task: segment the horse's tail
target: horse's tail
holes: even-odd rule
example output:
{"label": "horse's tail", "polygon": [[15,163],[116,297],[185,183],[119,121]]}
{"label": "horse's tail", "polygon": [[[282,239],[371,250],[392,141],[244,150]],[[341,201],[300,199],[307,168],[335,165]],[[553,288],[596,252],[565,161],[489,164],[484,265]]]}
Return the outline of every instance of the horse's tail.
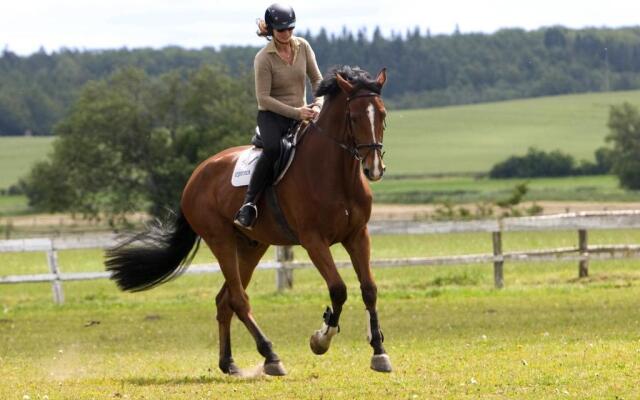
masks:
{"label": "horse's tail", "polygon": [[115,281],[120,289],[133,292],[147,290],[170,280],[184,272],[192,260],[199,246],[199,237],[193,230],[180,209],[178,214],[164,222],[157,220],[148,226],[146,231],[128,238],[116,246],[106,251],[106,269],[111,272],[111,279]]}

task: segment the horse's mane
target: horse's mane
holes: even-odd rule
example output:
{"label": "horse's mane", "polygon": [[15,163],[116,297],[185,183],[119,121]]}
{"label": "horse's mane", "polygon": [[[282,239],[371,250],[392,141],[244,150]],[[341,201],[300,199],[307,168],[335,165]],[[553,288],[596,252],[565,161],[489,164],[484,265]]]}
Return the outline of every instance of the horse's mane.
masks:
{"label": "horse's mane", "polygon": [[356,90],[361,89],[367,89],[375,93],[380,94],[381,88],[379,84],[370,76],[368,72],[357,66],[352,67],[345,65],[343,66],[337,66],[332,68],[325,74],[324,78],[317,89],[315,95],[316,97],[328,95],[329,98],[333,97],[341,91],[337,83],[336,76],[338,74],[354,86]]}

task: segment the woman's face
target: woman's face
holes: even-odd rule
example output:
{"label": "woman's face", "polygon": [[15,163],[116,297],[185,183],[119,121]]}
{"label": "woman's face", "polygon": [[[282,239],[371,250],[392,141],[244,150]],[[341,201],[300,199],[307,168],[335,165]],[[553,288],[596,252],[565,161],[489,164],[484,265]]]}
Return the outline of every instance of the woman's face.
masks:
{"label": "woman's face", "polygon": [[290,29],[279,30],[275,30],[274,28],[273,33],[274,37],[278,42],[283,43],[288,43],[290,40],[292,36],[293,28],[288,28]]}

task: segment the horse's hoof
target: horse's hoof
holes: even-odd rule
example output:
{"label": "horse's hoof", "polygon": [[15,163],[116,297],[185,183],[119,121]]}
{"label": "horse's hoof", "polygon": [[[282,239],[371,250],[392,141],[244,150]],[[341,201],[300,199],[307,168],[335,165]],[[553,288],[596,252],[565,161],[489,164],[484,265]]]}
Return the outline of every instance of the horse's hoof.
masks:
{"label": "horse's hoof", "polygon": [[330,346],[332,338],[339,332],[339,328],[327,326],[325,322],[320,330],[316,331],[310,338],[310,347],[314,354],[321,355],[327,352]]}
{"label": "horse's hoof", "polygon": [[283,376],[287,374],[287,373],[281,361],[278,361],[274,362],[265,363],[263,369],[263,370],[266,375],[275,376]]}
{"label": "horse's hoof", "polygon": [[380,372],[391,372],[392,368],[388,354],[380,354],[378,355],[373,355],[371,362],[371,369]]}
{"label": "horse's hoof", "polygon": [[321,355],[327,352],[329,348],[328,344],[331,343],[324,340],[323,341],[318,333],[311,335],[310,340],[310,347],[313,353],[317,355]]}
{"label": "horse's hoof", "polygon": [[226,373],[231,376],[240,376],[242,375],[242,371],[233,363],[229,365],[228,370]]}
{"label": "horse's hoof", "polygon": [[231,376],[240,376],[242,375],[242,371],[237,367],[233,361],[232,359],[230,362],[224,362],[220,364],[220,368],[222,371],[224,373]]}

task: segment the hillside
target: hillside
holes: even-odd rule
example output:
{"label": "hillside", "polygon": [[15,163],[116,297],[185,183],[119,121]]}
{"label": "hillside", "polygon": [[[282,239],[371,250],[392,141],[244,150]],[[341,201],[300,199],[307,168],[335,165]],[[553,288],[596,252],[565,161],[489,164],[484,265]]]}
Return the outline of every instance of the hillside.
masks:
{"label": "hillside", "polygon": [[[397,110],[389,113],[387,130],[385,134],[385,158],[388,176],[411,174],[434,174],[487,172],[493,164],[513,154],[523,154],[531,145],[546,150],[560,149],[579,159],[593,159],[593,150],[605,144],[604,139],[608,131],[606,124],[610,105],[626,101],[640,105],[640,91],[631,91],[561,96],[419,110]],[[52,138],[0,137],[0,188],[5,188],[17,181],[35,161],[45,158],[51,148]]]}
{"label": "hillside", "polygon": [[559,96],[481,104],[417,110],[400,110],[389,113],[385,142],[387,171],[389,175],[450,173],[455,172],[487,172],[493,164],[514,154],[524,154],[529,146],[535,146],[544,150],[560,149],[579,159],[594,160],[593,151],[604,144],[608,130],[606,126],[610,105],[626,101],[636,105],[640,104],[640,91],[629,91]]}
{"label": "hillside", "polygon": [[45,159],[47,155],[52,149],[53,137],[0,137],[0,189],[4,189],[14,184],[29,171],[30,167],[37,161]]}

